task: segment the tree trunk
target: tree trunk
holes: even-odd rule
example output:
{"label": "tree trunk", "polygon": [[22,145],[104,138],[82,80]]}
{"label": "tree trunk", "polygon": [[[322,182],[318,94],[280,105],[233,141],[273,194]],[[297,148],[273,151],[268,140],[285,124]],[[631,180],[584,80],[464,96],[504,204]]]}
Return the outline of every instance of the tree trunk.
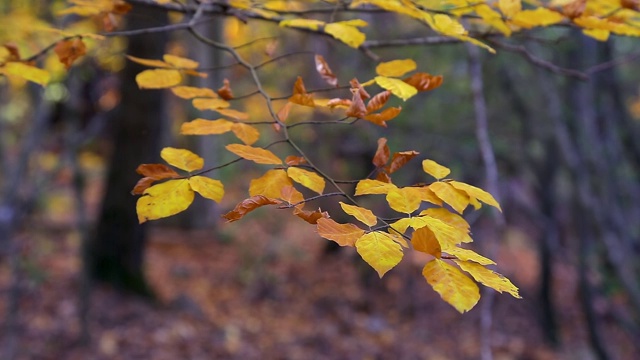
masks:
{"label": "tree trunk", "polygon": [[[114,150],[111,160],[104,198],[95,236],[87,255],[92,278],[97,281],[107,283],[129,292],[150,296],[151,292],[145,280],[143,272],[143,261],[146,227],[138,224],[135,207],[137,199],[129,193],[140,176],[134,171],[140,163],[154,163],[159,161],[160,141],[164,129],[163,91],[149,90],[140,91],[135,81],[135,76],[145,68],[133,62],[127,62],[122,74],[121,91],[122,99],[113,119],[114,133]],[[142,58],[161,58],[164,52],[167,36],[163,32],[133,36],[129,38],[128,54]],[[142,8],[134,7],[127,18],[131,20],[127,28],[143,28],[167,24],[166,13],[150,8]]]}

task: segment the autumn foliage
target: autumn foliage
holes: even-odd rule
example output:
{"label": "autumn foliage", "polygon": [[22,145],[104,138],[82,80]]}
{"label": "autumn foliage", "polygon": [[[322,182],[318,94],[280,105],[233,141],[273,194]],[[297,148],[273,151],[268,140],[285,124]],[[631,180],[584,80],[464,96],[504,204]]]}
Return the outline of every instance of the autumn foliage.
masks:
{"label": "autumn foliage", "polygon": [[[199,136],[233,133],[238,141],[224,147],[237,158],[232,162],[243,160],[255,163],[264,173],[250,182],[246,197],[223,216],[228,222],[237,221],[258,208],[285,209],[309,224],[309,231],[345,247],[352,247],[381,277],[397,265],[407,251],[417,251],[431,255],[422,272],[425,279],[444,300],[461,312],[469,311],[480,299],[478,283],[519,298],[518,288],[500,274],[486,267],[495,262],[463,246],[472,241],[469,225],[461,215],[469,206],[477,210],[485,204],[501,211],[500,206],[491,194],[475,186],[452,179],[448,168],[407,148],[392,152],[384,138],[379,139],[376,153],[370,158],[374,170],[368,178],[352,180],[356,191],[349,193],[329,174],[314,164],[289,134],[289,129],[302,122],[289,119],[291,109],[298,106],[331,110],[336,122],[349,123],[363,121],[372,126],[391,127],[395,118],[402,113],[402,107],[387,105],[392,96],[404,102],[420,98],[420,93],[436,90],[443,82],[443,77],[426,72],[412,59],[398,59],[379,63],[367,79],[339,79],[321,53],[315,56],[315,63],[309,64],[328,85],[344,91],[341,97],[325,98],[306,87],[302,75],[290,80],[291,90],[287,103],[276,109],[272,97],[264,90],[256,74],[256,68],[229,45],[206,38],[192,27],[203,14],[210,13],[236,17],[249,21],[256,19],[277,23],[285,31],[301,31],[328,37],[349,47],[367,52],[369,47],[365,30],[372,25],[358,18],[359,11],[382,11],[417,20],[434,34],[458,42],[466,42],[495,53],[490,39],[507,36],[536,27],[572,26],[599,40],[605,40],[611,35],[640,36],[640,17],[636,2],[557,0],[537,5],[523,5],[520,0],[504,0],[483,2],[384,0],[326,1],[264,1],[232,0],[221,2],[201,2],[199,6],[173,1],[71,0],[61,15],[72,14],[99,22],[102,28],[86,32],[40,27],[34,30],[53,34],[52,46],[44,46],[34,55],[24,58],[20,48],[6,41],[0,53],[0,74],[13,82],[24,80],[47,86],[52,75],[37,62],[52,50],[66,69],[97,48],[99,42],[106,40],[132,5],[145,4],[188,15],[176,26],[189,31],[200,42],[230,54],[251,74],[258,93],[266,101],[269,111],[257,120],[234,106],[233,79],[227,79],[215,89],[185,85],[189,77],[207,77],[197,61],[167,53],[160,59],[146,59],[125,55],[127,60],[149,67],[135,76],[140,89],[167,89],[197,109],[216,112],[218,117],[211,119],[198,118],[181,124],[180,134]],[[167,147],[159,154],[166,164],[141,164],[137,171],[142,177],[131,193],[138,195],[137,212],[140,223],[172,216],[188,209],[196,195],[218,202],[224,200],[225,188],[221,181],[211,177],[214,171],[230,164],[205,164],[202,157],[188,150]],[[393,182],[394,174],[410,164],[419,162],[413,159],[419,157],[424,179],[419,183],[402,186]],[[351,223],[337,223],[330,214],[312,203],[319,198],[335,198],[343,212],[352,217]],[[385,218],[360,204],[363,196],[372,196],[398,215],[393,218]],[[349,9],[353,19],[333,22],[331,12]],[[287,157],[281,157],[269,149],[278,144],[287,144]],[[260,141],[267,131],[279,139],[267,145]],[[318,18],[305,17],[307,13],[318,14]]]}

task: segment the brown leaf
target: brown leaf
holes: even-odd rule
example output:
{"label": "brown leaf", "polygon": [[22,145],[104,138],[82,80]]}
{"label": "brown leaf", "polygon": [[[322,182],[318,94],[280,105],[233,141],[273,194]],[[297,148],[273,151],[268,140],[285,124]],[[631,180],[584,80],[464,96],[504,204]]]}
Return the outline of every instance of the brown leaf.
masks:
{"label": "brown leaf", "polygon": [[420,153],[416,151],[405,151],[403,152],[398,152],[394,153],[391,162],[386,170],[389,174],[393,173],[405,165],[408,161],[412,159]]}
{"label": "brown leaf", "polygon": [[4,59],[8,62],[13,61],[19,61],[21,57],[20,58],[19,50],[16,44],[12,43],[6,43],[2,46],[5,47],[9,53],[9,57],[6,59]]}
{"label": "brown leaf", "polygon": [[375,166],[379,168],[384,167],[389,160],[390,154],[389,146],[388,148],[387,144],[387,138],[379,138],[377,142],[378,144],[377,150],[372,161]]}
{"label": "brown leaf", "polygon": [[366,107],[367,113],[371,113],[380,109],[384,106],[390,97],[391,93],[390,91],[386,90],[376,95],[372,98],[368,102]]}
{"label": "brown leaf", "polygon": [[337,77],[331,70],[328,64],[325,60],[322,55],[315,55],[315,59],[316,69],[321,76],[329,85],[337,87],[338,85],[338,81]]}
{"label": "brown leaf", "polygon": [[387,183],[392,183],[392,181],[389,175],[385,171],[381,171],[377,173],[376,180]]}
{"label": "brown leaf", "polygon": [[327,106],[331,108],[340,107],[350,107],[352,103],[352,101],[348,99],[332,98],[334,99],[330,99],[327,103]]}
{"label": "brown leaf", "polygon": [[302,78],[298,76],[293,88],[293,95],[289,98],[289,102],[295,103],[304,106],[315,107],[315,103],[313,101],[312,95],[308,94],[304,85]]}
{"label": "brown leaf", "polygon": [[362,100],[368,99],[371,97],[370,96],[366,90],[362,86],[356,78],[355,78],[350,81],[351,88],[353,89],[357,89],[360,96]]}
{"label": "brown leaf", "polygon": [[176,178],[180,176],[179,174],[169,167],[163,164],[140,164],[136,170],[137,173],[146,177],[152,178],[154,180],[160,180],[170,178]]}
{"label": "brown leaf", "polygon": [[156,179],[149,177],[144,177],[139,180],[136,184],[131,192],[132,195],[142,195],[147,188],[149,188]]}
{"label": "brown leaf", "polygon": [[61,63],[64,64],[66,69],[69,69],[74,61],[86,53],[86,47],[81,38],[68,39],[70,40],[59,41],[55,46],[54,51],[58,56]]}
{"label": "brown leaf", "polygon": [[268,57],[272,57],[275,51],[278,46],[278,41],[274,40],[266,44],[265,49],[265,53]]}
{"label": "brown leaf", "polygon": [[225,78],[223,81],[223,86],[217,90],[218,95],[222,98],[222,99],[227,100],[233,99],[233,94],[231,89],[229,80]]}
{"label": "brown leaf", "polygon": [[307,163],[306,159],[302,157],[294,156],[290,155],[292,156],[287,156],[285,159],[285,163],[289,166],[294,166]]}
{"label": "brown leaf", "polygon": [[293,214],[299,217],[307,222],[311,224],[317,224],[318,220],[322,218],[328,219],[330,215],[326,212],[321,212],[320,209],[315,211],[310,211],[302,210],[298,208],[294,208]]}
{"label": "brown leaf", "polygon": [[435,76],[425,73],[420,72],[402,80],[406,83],[416,88],[419,92],[428,91],[432,90],[438,87],[442,84],[443,78],[441,75]]}
{"label": "brown leaf", "polygon": [[365,116],[364,119],[377,125],[381,126],[386,127],[386,122],[391,120],[397,116],[401,112],[402,108],[400,107],[390,107],[379,113],[370,114]]}
{"label": "brown leaf", "polygon": [[[583,14],[586,6],[586,0],[575,0],[562,6],[562,13],[566,16],[572,19],[579,17]],[[638,0],[621,0],[621,6],[626,8],[625,3],[631,3],[635,1],[637,7]]]}
{"label": "brown leaf", "polygon": [[248,213],[258,208],[266,205],[277,204],[281,203],[281,201],[273,199],[268,198],[262,195],[257,195],[250,198],[244,200],[236,205],[235,209],[221,216],[229,222],[233,222],[238,220],[245,216]]}
{"label": "brown leaf", "polygon": [[351,89],[353,94],[353,98],[349,107],[346,112],[347,116],[358,118],[364,118],[366,115],[366,108],[363,100],[357,89]]}

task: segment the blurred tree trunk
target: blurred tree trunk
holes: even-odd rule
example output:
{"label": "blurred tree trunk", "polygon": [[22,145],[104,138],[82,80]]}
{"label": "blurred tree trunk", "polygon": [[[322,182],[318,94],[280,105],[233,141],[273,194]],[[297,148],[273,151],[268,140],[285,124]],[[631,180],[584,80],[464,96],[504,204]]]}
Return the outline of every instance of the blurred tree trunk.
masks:
{"label": "blurred tree trunk", "polygon": [[[163,99],[163,92],[154,90],[140,91],[135,81],[136,74],[145,69],[140,65],[128,61],[121,75],[121,103],[112,120],[114,129],[114,151],[112,155],[101,212],[99,216],[95,237],[86,255],[93,280],[111,284],[122,290],[144,295],[152,295],[143,275],[143,261],[146,227],[138,224],[135,207],[137,199],[129,193],[140,177],[135,171],[139,164],[158,162],[161,136],[165,127]],[[162,58],[168,37],[164,32],[130,36],[127,54],[143,58]],[[134,7],[128,15],[128,29],[162,26],[167,23],[166,13],[150,8],[142,8]]]}

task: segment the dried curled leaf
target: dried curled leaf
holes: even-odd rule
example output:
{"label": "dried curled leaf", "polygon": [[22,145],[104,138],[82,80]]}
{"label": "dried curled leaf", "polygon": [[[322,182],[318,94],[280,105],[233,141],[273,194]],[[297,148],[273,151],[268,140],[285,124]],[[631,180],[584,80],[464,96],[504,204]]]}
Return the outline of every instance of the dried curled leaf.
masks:
{"label": "dried curled leaf", "polygon": [[351,89],[353,96],[349,107],[346,112],[346,115],[351,117],[358,118],[364,118],[367,113],[366,107],[360,93],[355,89]]}
{"label": "dried curled leaf", "polygon": [[289,102],[305,106],[315,107],[315,103],[314,103],[312,95],[307,93],[302,77],[298,76],[293,88],[293,95],[289,98]]}
{"label": "dried curled leaf", "polygon": [[225,78],[223,81],[223,86],[217,90],[217,94],[223,99],[225,100],[229,100],[233,99],[233,93],[230,87],[230,83],[228,79]]}
{"label": "dried curled leaf", "polygon": [[322,55],[315,55],[316,70],[327,83],[332,86],[338,86],[338,80],[336,75],[332,71]]}
{"label": "dried curled leaf", "polygon": [[244,200],[238,204],[236,206],[233,210],[221,216],[229,222],[233,222],[239,220],[243,217],[248,213],[260,207],[267,205],[277,204],[281,203],[280,201],[275,199],[271,199],[261,195],[257,195]]}
{"label": "dried curled leaf", "polygon": [[319,210],[313,211],[308,211],[302,210],[298,208],[294,208],[293,214],[297,216],[307,222],[311,224],[316,225],[319,219],[327,219],[329,216],[327,212],[323,212]]}
{"label": "dried curled leaf", "polygon": [[364,120],[368,121],[380,126],[386,127],[386,122],[391,120],[398,116],[402,109],[401,107],[393,107],[385,109],[383,112],[377,113],[369,114],[364,117]]}
{"label": "dried curled leaf", "polygon": [[386,90],[376,95],[372,98],[369,101],[366,106],[366,109],[367,113],[371,113],[376,111],[382,108],[386,103],[390,97],[391,93],[390,91]]}
{"label": "dried curled leaf", "polygon": [[391,174],[395,172],[405,165],[409,161],[420,154],[416,151],[405,151],[403,152],[398,152],[394,153],[390,164],[386,169],[389,174]]}
{"label": "dried curled leaf", "polygon": [[390,150],[387,144],[387,138],[378,138],[378,146],[372,162],[376,167],[380,168],[386,165],[389,160],[390,156]]}
{"label": "dried curled leaf", "polygon": [[174,170],[163,164],[140,164],[136,170],[137,173],[146,177],[149,177],[155,180],[160,180],[170,178],[176,178],[180,176]]}
{"label": "dried curled leaf", "polygon": [[75,60],[82,56],[86,54],[86,46],[81,38],[73,38],[75,39],[64,40],[57,43],[54,49],[54,51],[57,55],[61,63],[64,64],[65,68],[69,69]]}
{"label": "dried curled leaf", "polygon": [[420,72],[416,73],[409,77],[404,79],[403,81],[417,89],[417,91],[421,92],[428,91],[438,88],[443,83],[443,78],[441,75],[435,76],[425,73]]}

